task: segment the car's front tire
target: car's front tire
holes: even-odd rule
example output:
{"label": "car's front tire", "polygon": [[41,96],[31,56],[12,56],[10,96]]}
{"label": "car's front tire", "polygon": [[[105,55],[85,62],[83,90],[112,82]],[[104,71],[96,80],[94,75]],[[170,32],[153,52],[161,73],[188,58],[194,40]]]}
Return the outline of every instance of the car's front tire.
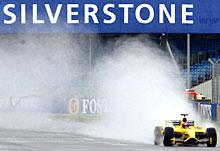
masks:
{"label": "car's front tire", "polygon": [[174,135],[174,129],[171,127],[166,127],[164,131],[164,141],[163,142],[164,146],[172,146],[172,140],[170,139],[173,139]]}
{"label": "car's front tire", "polygon": [[217,144],[217,136],[216,129],[214,128],[207,128],[206,133],[208,139],[207,146],[208,147],[215,147]]}

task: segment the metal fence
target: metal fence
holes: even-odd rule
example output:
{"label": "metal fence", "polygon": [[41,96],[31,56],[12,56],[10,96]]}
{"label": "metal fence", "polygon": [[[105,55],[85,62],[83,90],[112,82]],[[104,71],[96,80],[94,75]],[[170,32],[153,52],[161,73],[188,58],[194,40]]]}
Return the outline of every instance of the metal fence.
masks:
{"label": "metal fence", "polygon": [[219,59],[215,60],[213,59],[209,59],[209,61],[212,65],[212,102],[216,103],[220,103],[220,65],[219,61],[220,61]]}

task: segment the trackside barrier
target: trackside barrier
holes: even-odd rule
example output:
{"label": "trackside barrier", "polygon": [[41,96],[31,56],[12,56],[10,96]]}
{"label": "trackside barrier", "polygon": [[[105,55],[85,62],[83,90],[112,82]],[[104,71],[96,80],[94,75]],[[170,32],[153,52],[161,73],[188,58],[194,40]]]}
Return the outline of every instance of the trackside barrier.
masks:
{"label": "trackside barrier", "polygon": [[209,119],[213,121],[217,121],[215,120],[220,119],[220,108],[219,104],[215,103],[203,103],[199,102],[201,103],[195,103],[195,107],[198,112],[201,116],[202,118]]}
{"label": "trackside barrier", "polygon": [[39,107],[39,103],[40,97],[36,95],[28,95],[30,96],[16,97],[0,98],[0,111],[4,111],[13,112],[17,111],[28,112],[36,112],[40,110]]}
{"label": "trackside barrier", "polygon": [[71,114],[79,115],[80,114],[88,114],[92,115],[97,114],[106,113],[108,110],[107,100],[103,99],[93,99],[95,98],[89,99],[82,99],[72,98],[68,100],[68,104],[67,109],[68,107],[68,113]]}

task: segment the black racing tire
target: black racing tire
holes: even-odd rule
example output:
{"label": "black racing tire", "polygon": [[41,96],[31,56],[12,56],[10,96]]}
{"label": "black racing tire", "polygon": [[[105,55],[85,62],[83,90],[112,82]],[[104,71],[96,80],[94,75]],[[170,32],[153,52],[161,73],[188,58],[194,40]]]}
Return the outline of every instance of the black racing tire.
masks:
{"label": "black racing tire", "polygon": [[174,145],[172,144],[172,140],[170,139],[173,139],[174,135],[174,129],[171,127],[166,127],[164,131],[164,141],[163,142],[164,146],[170,146]]}
{"label": "black racing tire", "polygon": [[206,133],[208,139],[207,146],[208,147],[216,147],[217,143],[217,136],[216,129],[214,128],[207,128]]}
{"label": "black racing tire", "polygon": [[156,126],[154,130],[154,144],[156,145],[160,145],[162,143],[163,135],[161,132],[162,132],[163,128],[160,126]]}

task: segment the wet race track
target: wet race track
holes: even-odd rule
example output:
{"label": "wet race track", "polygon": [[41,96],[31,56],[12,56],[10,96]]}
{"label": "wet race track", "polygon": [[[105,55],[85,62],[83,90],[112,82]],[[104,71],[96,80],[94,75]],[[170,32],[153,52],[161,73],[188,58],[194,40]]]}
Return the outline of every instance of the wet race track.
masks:
{"label": "wet race track", "polygon": [[36,131],[20,130],[4,129],[0,129],[0,150],[5,151],[177,151],[175,150],[181,151],[190,150],[194,151],[201,150],[210,150],[214,151],[220,150],[220,147],[218,146],[215,148],[206,148],[205,146],[193,147],[173,147],[153,146],[155,145],[136,143],[109,139],[97,138],[84,135],[62,132],[48,132]]}

